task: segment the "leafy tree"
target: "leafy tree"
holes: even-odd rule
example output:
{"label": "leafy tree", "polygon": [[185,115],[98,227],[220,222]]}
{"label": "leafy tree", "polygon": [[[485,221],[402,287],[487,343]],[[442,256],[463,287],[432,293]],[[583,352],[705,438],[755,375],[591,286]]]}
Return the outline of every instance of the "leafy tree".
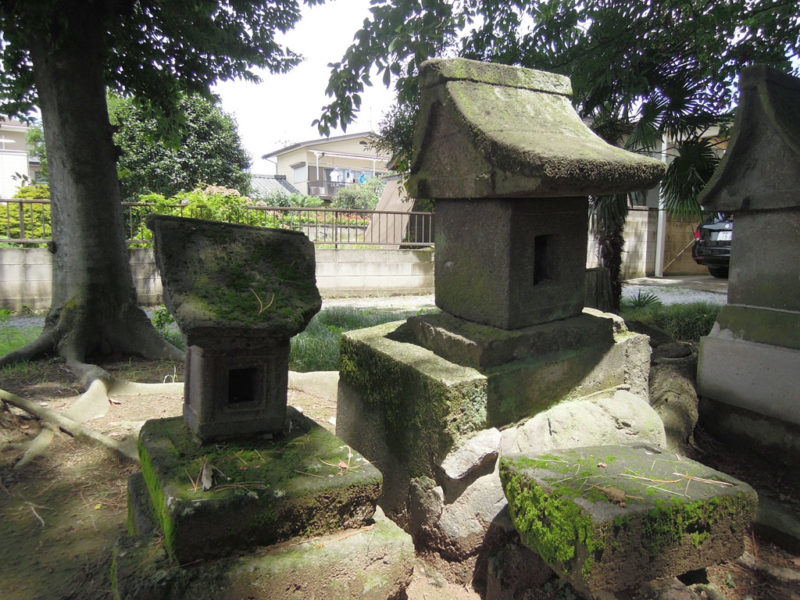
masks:
{"label": "leafy tree", "polygon": [[384,188],[384,181],[377,177],[374,177],[366,181],[341,188],[334,197],[331,204],[334,208],[364,210],[373,210],[377,205]]}
{"label": "leafy tree", "polygon": [[106,375],[87,362],[94,354],[139,354],[149,358],[182,357],[182,353],[162,339],[137,305],[125,243],[115,151],[106,100],[106,87],[137,98],[161,117],[160,122],[164,131],[180,131],[179,101],[183,94],[206,93],[216,80],[240,77],[257,81],[253,66],[281,72],[295,65],[299,58],[276,41],[276,33],[289,30],[300,17],[299,0],[241,2],[230,0],[0,0],[0,43],[3,64],[0,74],[0,113],[24,116],[35,104],[41,109],[47,148],[53,224],[53,300],[41,336],[31,344],[1,359],[0,365],[30,358],[54,350],[66,359],[68,366],[86,381]]}
{"label": "leafy tree", "polygon": [[110,123],[116,128],[113,138],[121,153],[117,164],[123,200],[136,201],[140,195],[154,193],[170,196],[182,191],[192,190],[201,183],[231,187],[245,194],[249,185],[249,176],[246,170],[250,165],[250,160],[242,146],[234,120],[219,109],[214,102],[197,94],[179,97],[178,104],[184,123],[170,141],[162,139],[158,118],[132,98],[125,98],[114,95],[109,96]]}
{"label": "leafy tree", "polygon": [[[334,100],[324,108],[317,125],[324,132],[334,125],[346,125],[356,114],[364,87],[371,84],[370,73],[376,69],[387,86],[394,80],[399,103],[380,129],[385,147],[399,156],[401,164],[410,162],[410,142],[418,94],[415,78],[421,62],[435,55],[451,55],[547,70],[571,77],[576,109],[609,142],[641,150],[652,149],[664,134],[679,141],[679,163],[669,171],[665,189],[669,207],[685,215],[700,212],[695,196],[713,168],[714,159],[705,151],[703,137],[711,127],[728,122],[737,98],[736,78],[745,65],[765,63],[789,73],[800,49],[800,9],[794,0],[632,0],[466,0],[454,3],[448,0],[378,0],[341,61],[333,64],[327,92]],[[618,273],[622,246],[622,228],[627,207],[621,198],[594,198],[601,247],[608,249],[607,266]],[[694,157],[706,164],[690,162]]]}

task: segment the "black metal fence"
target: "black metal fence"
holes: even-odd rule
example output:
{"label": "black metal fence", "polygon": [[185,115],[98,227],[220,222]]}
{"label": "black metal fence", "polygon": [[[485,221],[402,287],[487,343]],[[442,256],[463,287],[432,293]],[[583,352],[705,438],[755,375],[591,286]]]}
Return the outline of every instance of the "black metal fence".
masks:
{"label": "black metal fence", "polygon": [[[250,205],[233,207],[221,217],[226,222],[293,230],[303,232],[317,245],[345,246],[422,247],[433,245],[433,212],[401,212],[333,209],[327,208],[290,208]],[[36,245],[48,242],[52,237],[50,200],[31,200],[9,199],[0,201],[0,244],[17,246]],[[128,243],[135,247],[152,245],[152,235],[145,223],[146,217],[155,212],[164,212],[179,216],[199,218],[212,218],[210,210],[203,206],[171,205],[167,207],[146,203],[123,203],[124,226]]]}

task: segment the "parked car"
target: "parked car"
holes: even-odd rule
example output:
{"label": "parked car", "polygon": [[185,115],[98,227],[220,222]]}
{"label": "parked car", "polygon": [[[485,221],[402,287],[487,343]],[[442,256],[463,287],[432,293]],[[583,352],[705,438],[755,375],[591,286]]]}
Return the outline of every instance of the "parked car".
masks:
{"label": "parked car", "polygon": [[695,240],[692,250],[693,259],[699,264],[707,267],[712,276],[720,278],[728,278],[734,220],[733,215],[728,213],[714,213],[696,228],[694,236]]}

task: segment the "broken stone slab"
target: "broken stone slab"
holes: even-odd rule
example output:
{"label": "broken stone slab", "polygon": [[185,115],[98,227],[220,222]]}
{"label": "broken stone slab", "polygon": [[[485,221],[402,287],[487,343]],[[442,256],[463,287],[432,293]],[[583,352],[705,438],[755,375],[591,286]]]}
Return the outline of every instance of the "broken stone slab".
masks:
{"label": "broken stone slab", "polygon": [[315,258],[313,245],[304,234],[298,232],[151,214],[147,220],[148,227],[154,231],[156,260],[165,290],[165,302],[187,340],[187,344],[213,348],[223,345],[241,348],[263,346],[266,340],[289,338],[302,331],[321,306],[321,299],[315,281]]}
{"label": "broken stone slab", "polygon": [[170,557],[158,536],[130,536],[121,538],[113,550],[112,577],[114,598],[118,600],[172,600],[178,598],[191,598],[195,600],[230,600],[244,598],[255,600],[293,600],[299,598],[328,598],[382,600],[401,598],[411,579],[414,563],[414,549],[411,537],[387,518],[377,509],[371,522],[361,527],[303,540],[293,540],[257,550],[250,554],[240,555],[179,567]]}
{"label": "broken stone slab", "polygon": [[[660,447],[665,441],[664,428],[657,414],[647,402],[623,390],[613,390],[591,397],[559,404],[516,427],[501,432],[501,454],[537,454],[554,449],[562,449],[576,446],[643,443]],[[411,528],[417,540],[455,560],[475,555],[484,544],[490,531],[513,531],[514,526],[510,518],[498,471],[494,469],[460,487],[456,486],[441,473],[437,473],[438,481],[428,477],[412,478],[409,487]]]}
{"label": "broken stone slab", "polygon": [[589,397],[561,403],[516,426],[503,430],[501,440],[501,454],[539,454],[550,450],[595,445],[646,443],[658,447],[664,447],[667,441],[663,423],[657,412],[643,399],[625,390],[609,390]]}
{"label": "broken stone slab", "polygon": [[443,475],[450,480],[459,481],[463,480],[476,471],[483,469],[490,464],[491,471],[498,455],[501,433],[497,428],[483,430],[463,441],[446,456],[440,465]]}
{"label": "broken stone slab", "polygon": [[504,456],[500,462],[500,474],[511,515],[524,543],[538,552],[549,565],[580,592],[589,596],[602,592],[629,589],[643,582],[676,575],[738,557],[742,553],[744,536],[757,512],[757,495],[749,485],[725,474],[673,453],[644,446],[592,446],[531,455]]}
{"label": "broken stone slab", "polygon": [[167,550],[180,563],[221,555],[259,545],[271,544],[296,537],[308,537],[363,525],[372,517],[381,488],[382,475],[360,455],[329,432],[290,407],[287,434],[270,439],[257,438],[204,445],[192,434],[181,418],[146,421],[140,433],[139,450],[144,478]]}

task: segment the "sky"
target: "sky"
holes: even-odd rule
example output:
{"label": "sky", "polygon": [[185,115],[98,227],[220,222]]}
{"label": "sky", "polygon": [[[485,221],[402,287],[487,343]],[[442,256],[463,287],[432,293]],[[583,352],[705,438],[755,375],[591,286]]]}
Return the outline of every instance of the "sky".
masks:
{"label": "sky", "polygon": [[[321,136],[311,122],[320,116],[322,107],[331,101],[324,93],[330,70],[327,63],[339,61],[369,12],[369,0],[328,0],[327,4],[311,7],[303,6],[303,16],[294,29],[282,37],[282,41],[294,51],[303,55],[306,60],[288,73],[279,75],[261,73],[262,82],[258,84],[239,81],[223,82],[214,87],[214,92],[221,97],[223,110],[235,118],[243,145],[252,159],[251,171],[255,174],[275,174],[275,164],[261,159],[262,155],[294,143],[316,139]],[[376,85],[366,89],[362,97],[362,106],[356,121],[348,126],[347,133],[376,130],[383,116],[393,103],[394,94],[381,84],[381,78],[372,78]],[[330,135],[342,135],[342,130],[333,130]]]}

